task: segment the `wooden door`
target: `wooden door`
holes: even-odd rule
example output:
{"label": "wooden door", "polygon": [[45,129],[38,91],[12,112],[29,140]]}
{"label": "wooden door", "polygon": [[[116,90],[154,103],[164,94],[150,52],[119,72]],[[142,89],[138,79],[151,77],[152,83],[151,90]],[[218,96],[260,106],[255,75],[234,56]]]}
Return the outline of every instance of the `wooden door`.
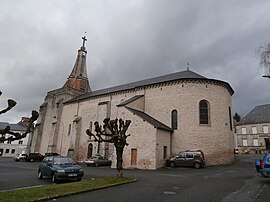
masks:
{"label": "wooden door", "polygon": [[136,166],[137,164],[137,149],[131,149],[131,166]]}

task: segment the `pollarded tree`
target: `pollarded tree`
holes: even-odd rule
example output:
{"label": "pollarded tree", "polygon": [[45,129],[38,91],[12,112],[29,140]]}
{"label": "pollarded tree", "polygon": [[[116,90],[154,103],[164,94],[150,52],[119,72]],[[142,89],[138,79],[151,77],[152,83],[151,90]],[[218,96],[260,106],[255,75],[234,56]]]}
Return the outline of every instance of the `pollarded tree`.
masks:
{"label": "pollarded tree", "polygon": [[[2,129],[0,129],[0,136],[1,134],[0,140],[1,142],[8,141],[8,140],[11,141],[18,140],[26,137],[28,133],[32,132],[32,128],[33,128],[34,121],[36,121],[39,115],[39,114],[37,111],[33,110],[32,113],[32,115],[29,121],[29,123],[25,132],[21,134],[20,133],[11,131],[10,126],[6,126],[6,128]],[[7,101],[8,105],[5,109],[1,110],[0,111],[0,115],[6,113],[12,109],[12,108],[16,106],[17,103],[14,100],[10,99]],[[8,137],[5,136],[8,134],[12,135]],[[0,95],[2,95],[2,93],[0,90]]]}
{"label": "pollarded tree", "polygon": [[103,127],[97,122],[94,123],[95,129],[96,134],[90,133],[92,132],[88,129],[87,128],[86,132],[89,137],[93,136],[95,141],[98,142],[104,142],[113,143],[116,149],[117,163],[116,168],[117,166],[117,177],[122,178],[123,176],[123,171],[122,173],[123,167],[123,153],[124,147],[128,145],[127,141],[126,140],[129,135],[126,135],[126,132],[131,122],[130,120],[122,121],[124,120],[120,119],[110,120],[109,118],[105,118],[103,122]]}
{"label": "pollarded tree", "polygon": [[270,78],[270,43],[266,43],[268,44],[265,44],[259,48],[260,56],[260,64],[265,70],[265,75],[262,77]]}

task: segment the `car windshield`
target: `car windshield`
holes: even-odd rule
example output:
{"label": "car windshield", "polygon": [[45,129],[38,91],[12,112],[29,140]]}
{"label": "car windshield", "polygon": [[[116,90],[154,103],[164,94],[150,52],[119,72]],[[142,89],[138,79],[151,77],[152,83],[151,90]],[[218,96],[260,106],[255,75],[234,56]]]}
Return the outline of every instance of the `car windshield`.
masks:
{"label": "car windshield", "polygon": [[54,158],[54,164],[56,165],[71,164],[77,164],[70,158]]}

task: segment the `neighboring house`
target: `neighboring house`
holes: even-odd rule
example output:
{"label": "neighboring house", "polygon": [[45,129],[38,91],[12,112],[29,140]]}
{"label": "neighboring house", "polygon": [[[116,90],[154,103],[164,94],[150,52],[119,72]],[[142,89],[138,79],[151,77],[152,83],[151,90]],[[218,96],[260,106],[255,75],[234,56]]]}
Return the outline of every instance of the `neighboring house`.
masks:
{"label": "neighboring house", "polygon": [[[17,153],[18,154],[23,152],[27,153],[30,147],[29,135],[26,136],[26,137],[19,140],[11,141],[0,142],[0,156],[13,157],[15,157]],[[26,124],[28,123],[25,123],[28,118],[23,117],[21,121],[20,122],[16,124],[12,124],[5,122],[0,122],[0,128],[3,129],[7,126],[9,125],[11,129],[11,131],[16,132],[23,133],[26,131],[27,127]],[[8,134],[7,133],[6,137],[12,136]]]}
{"label": "neighboring house", "polygon": [[[104,118],[131,120],[127,134],[131,134],[126,141],[130,144],[124,148],[123,163],[124,168],[154,169],[164,166],[166,158],[182,150],[193,149],[200,149],[204,151],[207,165],[217,165],[231,163],[234,158],[233,149],[235,145],[231,112],[232,106],[231,96],[234,92],[230,85],[226,82],[214,79],[207,78],[188,69],[183,71],[100,90],[91,91],[86,72],[86,51],[84,45],[79,49],[77,58],[71,74],[62,88],[49,92],[40,108],[40,115],[35,129],[31,151],[37,151],[43,154],[47,152],[54,152],[71,156],[78,161],[84,161],[89,157],[98,153],[112,160],[112,167],[115,167],[116,159],[114,145],[106,143],[97,143],[85,133],[86,129],[94,130],[94,122],[103,123]],[[102,78],[105,83],[107,78]],[[75,83],[79,85],[69,85]]]}
{"label": "neighboring house", "polygon": [[244,152],[264,150],[266,149],[270,150],[269,145],[267,149],[267,145],[269,140],[270,116],[270,104],[264,104],[266,105],[261,105],[257,106],[253,109],[239,122],[236,125],[237,144],[240,150],[240,152]]}

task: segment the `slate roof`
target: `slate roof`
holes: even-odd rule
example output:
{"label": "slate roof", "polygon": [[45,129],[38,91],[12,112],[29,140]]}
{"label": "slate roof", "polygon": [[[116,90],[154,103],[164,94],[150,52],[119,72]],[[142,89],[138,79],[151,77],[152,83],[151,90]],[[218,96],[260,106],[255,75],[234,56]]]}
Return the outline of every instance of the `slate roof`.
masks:
{"label": "slate roof", "polygon": [[9,125],[12,131],[22,131],[22,132],[26,131],[27,127],[22,124],[11,124],[7,122],[0,122],[0,129],[2,129],[7,128],[5,127]]}
{"label": "slate roof", "polygon": [[166,75],[156,77],[139,81],[117,86],[104,89],[90,92],[79,96],[70,100],[64,103],[71,103],[86,99],[88,98],[111,93],[129,90],[140,87],[147,86],[155,84],[164,83],[172,81],[183,80],[204,80],[213,81],[221,83],[223,83],[231,94],[231,96],[234,92],[230,85],[226,82],[218,80],[213,79],[209,79],[190,70],[186,70],[184,71],[178,72]]}
{"label": "slate roof", "polygon": [[127,107],[125,107],[133,113],[135,114],[155,127],[156,128],[165,130],[173,132],[172,131],[174,130],[157,120],[145,113],[141,111]]}
{"label": "slate roof", "polygon": [[257,106],[253,109],[243,118],[235,125],[240,125],[255,124],[266,123],[270,123],[270,104],[264,104],[266,105],[261,105]]}

